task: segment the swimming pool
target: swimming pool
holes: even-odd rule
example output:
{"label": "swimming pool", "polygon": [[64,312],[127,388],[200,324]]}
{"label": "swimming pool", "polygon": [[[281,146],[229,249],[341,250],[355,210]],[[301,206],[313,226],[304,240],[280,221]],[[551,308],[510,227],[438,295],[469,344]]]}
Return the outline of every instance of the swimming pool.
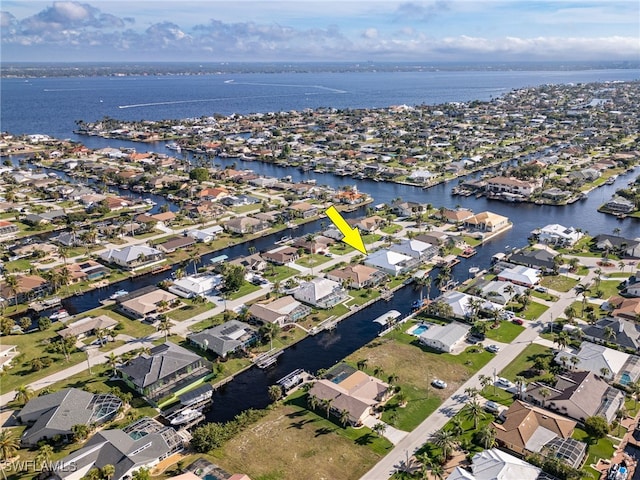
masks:
{"label": "swimming pool", "polygon": [[628,385],[630,382],[631,384],[632,379],[628,372],[624,371],[620,377],[619,383],[622,385]]}
{"label": "swimming pool", "polygon": [[412,332],[413,335],[418,336],[419,336],[427,330],[428,330],[429,327],[426,325],[418,325]]}

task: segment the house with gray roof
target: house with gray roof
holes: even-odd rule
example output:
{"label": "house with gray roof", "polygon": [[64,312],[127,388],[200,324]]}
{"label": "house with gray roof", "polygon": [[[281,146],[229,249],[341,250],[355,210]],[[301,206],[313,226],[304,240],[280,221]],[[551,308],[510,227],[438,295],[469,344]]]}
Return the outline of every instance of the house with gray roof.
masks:
{"label": "house with gray roof", "polygon": [[161,251],[146,245],[132,245],[117,249],[110,249],[100,254],[100,258],[108,263],[112,263],[128,270],[132,270],[158,263],[164,259],[164,255]]}
{"label": "house with gray roof", "polygon": [[28,425],[20,440],[22,445],[26,447],[34,447],[41,440],[51,439],[55,436],[60,435],[70,440],[73,436],[72,427],[79,424],[86,425],[103,423],[113,418],[122,405],[122,401],[117,397],[111,394],[94,394],[75,388],[67,388],[54,393],[33,398],[20,411],[15,417],[20,423]]}
{"label": "house with gray roof", "polygon": [[211,363],[193,352],[171,342],[167,342],[151,349],[150,353],[141,355],[116,369],[127,385],[145,397],[148,403],[162,405],[166,397],[172,397],[183,392],[209,378],[212,374],[212,367]]}
{"label": "house with gray roof", "polygon": [[558,253],[552,253],[543,249],[533,249],[531,250],[525,250],[515,253],[510,256],[509,261],[513,263],[549,272],[554,270],[555,267],[554,260]]}
{"label": "house with gray roof", "polygon": [[435,349],[439,351],[448,353],[452,352],[456,345],[462,342],[470,330],[470,326],[455,321],[445,325],[430,324],[427,329],[419,336],[420,343],[427,346]]}
{"label": "house with gray roof", "polygon": [[85,443],[83,447],[75,451],[57,462],[53,470],[54,478],[61,480],[78,480],[85,477],[90,470],[102,468],[106,465],[114,465],[115,471],[111,480],[121,480],[125,478],[131,478],[134,472],[143,468],[151,468],[169,456],[182,450],[184,445],[184,439],[171,427],[165,426],[150,418],[144,417],[122,429],[103,430],[98,432]]}
{"label": "house with gray roof", "polygon": [[187,340],[202,350],[212,352],[220,357],[225,358],[228,354],[257,342],[258,338],[257,332],[250,326],[242,322],[235,320],[231,320],[220,325],[187,336]]}

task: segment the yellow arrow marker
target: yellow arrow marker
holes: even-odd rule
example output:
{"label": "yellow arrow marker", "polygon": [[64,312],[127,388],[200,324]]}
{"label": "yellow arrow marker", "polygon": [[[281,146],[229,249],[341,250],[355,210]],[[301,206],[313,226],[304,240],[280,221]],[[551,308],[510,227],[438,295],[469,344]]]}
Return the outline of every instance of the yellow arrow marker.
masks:
{"label": "yellow arrow marker", "polygon": [[360,234],[358,228],[351,228],[335,207],[331,206],[325,212],[328,217],[345,237],[341,240],[347,244],[366,255],[367,252]]}

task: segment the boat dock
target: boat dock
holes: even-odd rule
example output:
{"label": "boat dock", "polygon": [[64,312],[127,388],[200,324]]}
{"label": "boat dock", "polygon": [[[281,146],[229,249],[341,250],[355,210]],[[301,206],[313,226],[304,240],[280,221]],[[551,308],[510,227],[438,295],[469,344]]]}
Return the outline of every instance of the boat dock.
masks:
{"label": "boat dock", "polygon": [[61,305],[61,298],[57,297],[55,297],[45,300],[32,302],[28,304],[28,307],[38,313],[51,308],[56,307]]}
{"label": "boat dock", "polygon": [[304,383],[306,383],[314,379],[314,377],[303,369],[296,369],[285,376],[277,380],[276,384],[280,385],[283,389],[286,395]]}
{"label": "boat dock", "polygon": [[276,363],[278,357],[285,351],[281,349],[271,349],[269,351],[257,356],[253,360],[253,362],[258,368],[265,369],[271,366]]}

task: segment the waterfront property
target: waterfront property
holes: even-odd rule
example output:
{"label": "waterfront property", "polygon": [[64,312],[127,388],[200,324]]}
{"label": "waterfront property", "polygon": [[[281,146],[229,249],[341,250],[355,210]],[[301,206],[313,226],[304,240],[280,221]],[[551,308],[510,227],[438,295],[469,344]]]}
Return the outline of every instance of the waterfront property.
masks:
{"label": "waterfront property", "polygon": [[22,303],[39,296],[45,295],[50,292],[52,287],[48,281],[38,275],[15,274],[16,286],[9,286],[6,277],[0,284],[0,296],[7,301],[8,305],[14,305]]}
{"label": "waterfront property", "polygon": [[326,274],[326,278],[340,283],[345,282],[348,284],[349,288],[357,289],[374,287],[382,282],[387,278],[386,274],[375,268],[358,264],[356,265],[350,265],[330,271]]}
{"label": "waterfront property", "polygon": [[[340,364],[332,369],[329,373],[328,378],[319,380],[314,383],[308,394],[320,401],[330,402],[330,409],[339,417],[344,410],[348,413],[348,422],[354,426],[361,425],[365,418],[374,413],[375,409],[391,395],[392,390],[388,384],[344,364]],[[333,377],[331,372],[337,372]]]}
{"label": "waterfront property", "polygon": [[269,323],[273,323],[282,327],[286,324],[296,322],[311,313],[311,308],[299,302],[289,295],[287,295],[267,303],[254,303],[249,308],[249,313],[255,321],[262,324]]}
{"label": "waterfront property", "polygon": [[390,250],[419,260],[423,262],[427,261],[434,257],[438,252],[438,248],[431,244],[414,239],[403,239],[399,243],[391,245]]}
{"label": "waterfront property", "polygon": [[364,262],[365,265],[378,269],[387,274],[395,277],[407,272],[413,268],[416,267],[419,262],[415,259],[407,255],[389,250],[382,249],[368,255]]}
{"label": "waterfront property", "polygon": [[472,307],[474,303],[478,304],[481,310],[488,311],[499,310],[503,308],[503,306],[480,297],[470,295],[453,290],[444,293],[439,299],[452,308],[452,313],[455,318],[466,319],[470,317],[474,314]]}
{"label": "waterfront property", "polygon": [[600,234],[593,238],[593,245],[596,250],[602,251],[610,253],[615,253],[623,256],[636,257],[634,258],[640,257],[640,239],[632,239],[614,235]]}
{"label": "waterfront property", "polygon": [[161,251],[146,245],[133,245],[124,247],[121,249],[110,249],[100,254],[100,258],[106,262],[114,264],[126,270],[133,270],[152,265],[160,262],[164,259],[164,255]]}
{"label": "waterfront property", "polygon": [[471,326],[454,321],[445,325],[431,324],[419,334],[419,339],[420,343],[441,352],[451,353],[455,347],[461,344],[469,332]]}
{"label": "waterfront property", "polygon": [[19,422],[28,426],[20,440],[22,445],[26,447],[34,447],[42,440],[50,440],[59,435],[69,441],[73,438],[73,425],[99,425],[115,417],[123,402],[117,397],[111,394],[92,394],[76,388],[66,388],[57,392],[32,398],[17,414],[16,418]]}
{"label": "waterfront property", "polygon": [[173,281],[172,285],[167,289],[171,292],[183,298],[192,298],[198,296],[205,296],[210,294],[220,287],[223,281],[222,275],[210,275],[205,274],[201,275],[197,275],[184,277]]}
{"label": "waterfront property", "polygon": [[192,333],[187,336],[188,341],[204,351],[210,352],[222,358],[226,358],[228,354],[238,351],[256,343],[259,337],[255,329],[248,325],[237,320],[231,320],[219,325],[215,326],[197,333]]}
{"label": "waterfront property", "polygon": [[294,291],[294,297],[302,302],[309,304],[318,308],[327,309],[332,307],[346,300],[348,297],[346,290],[337,282],[324,278],[315,278],[310,281],[301,283],[299,288]]}
{"label": "waterfront property", "polygon": [[166,342],[151,349],[149,354],[144,353],[116,369],[126,384],[137,392],[154,405],[161,403],[163,399],[180,393],[200,383],[209,377],[212,371],[211,363],[191,351],[170,342]]}
{"label": "waterfront property", "polygon": [[151,285],[119,297],[116,300],[117,305],[116,309],[120,312],[128,317],[135,319],[141,319],[148,315],[157,313],[164,305],[169,306],[172,302],[178,298],[175,294],[166,291],[157,287]]}
{"label": "waterfront property", "polygon": [[471,231],[488,232],[496,232],[504,229],[508,227],[510,223],[508,218],[488,211],[485,211],[472,216],[464,220],[463,224],[465,228]]}
{"label": "waterfront property", "polygon": [[57,334],[62,337],[70,336],[79,339],[92,335],[98,330],[109,331],[114,329],[118,325],[118,321],[106,315],[100,315],[96,317],[87,317],[68,324],[65,328],[57,331]]}
{"label": "waterfront property", "polygon": [[471,472],[459,466],[455,468],[449,476],[447,480],[537,480],[541,472],[541,469],[496,448],[492,448],[478,453],[473,456],[471,466]]}
{"label": "waterfront property", "polygon": [[114,466],[113,480],[119,480],[129,478],[137,471],[143,468],[149,469],[171,455],[182,450],[184,439],[171,427],[164,426],[157,421],[147,417],[143,417],[122,429],[101,430],[94,435],[79,449],[68,455],[55,464],[53,474],[60,480],[79,480],[85,477],[91,469],[101,469],[107,465]]}
{"label": "waterfront property", "polygon": [[[618,373],[622,371],[632,358],[629,354],[600,345],[585,341],[580,345],[580,349],[576,352],[565,350],[561,350],[556,354],[555,361],[559,364],[563,364],[563,358],[565,364],[569,362],[579,369],[598,373],[605,378],[613,379]],[[635,361],[632,363],[639,363]]]}
{"label": "waterfront property", "polygon": [[542,271],[547,272],[555,271],[556,267],[554,260],[558,254],[544,249],[525,249],[512,254],[507,261],[520,265],[522,265]]}
{"label": "waterfront property", "polygon": [[539,242],[560,247],[568,247],[577,243],[584,234],[571,227],[567,227],[557,224],[550,224],[534,232]]}
{"label": "waterfront property", "polygon": [[614,343],[626,349],[630,349],[637,352],[640,347],[640,325],[635,321],[623,318],[614,318],[607,317],[597,320],[594,324],[581,326],[585,339],[598,343],[602,343],[609,342]]}
{"label": "waterfront property", "polygon": [[540,272],[539,270],[523,266],[518,266],[502,270],[497,276],[498,280],[511,282],[516,285],[520,285],[528,288],[532,288],[540,282]]}

